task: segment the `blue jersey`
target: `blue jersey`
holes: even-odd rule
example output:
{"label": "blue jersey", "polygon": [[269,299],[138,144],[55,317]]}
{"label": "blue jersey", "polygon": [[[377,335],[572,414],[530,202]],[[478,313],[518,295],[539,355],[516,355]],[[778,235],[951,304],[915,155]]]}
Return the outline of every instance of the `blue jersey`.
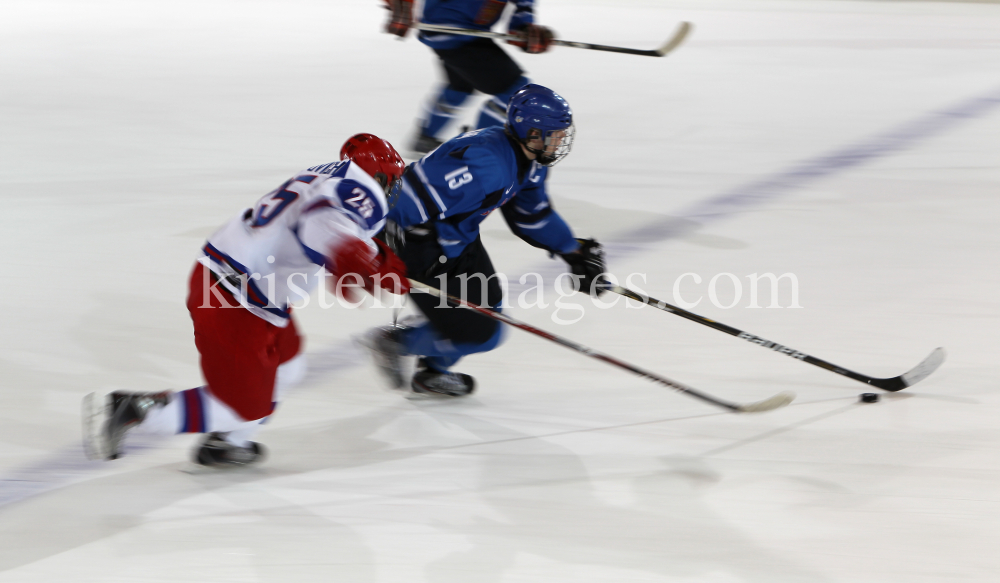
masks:
{"label": "blue jersey", "polygon": [[[533,22],[533,10],[534,0],[425,0],[421,22],[429,24],[443,25],[487,31],[499,20],[508,3],[515,4],[515,10],[510,21],[509,30],[516,30]],[[455,48],[473,40],[473,37],[427,32],[421,32],[418,37],[421,42],[435,49],[444,49]]]}
{"label": "blue jersey", "polygon": [[409,165],[404,173],[402,193],[387,218],[405,228],[432,222],[439,244],[448,258],[455,258],[479,236],[479,225],[491,213],[499,207],[513,232],[528,243],[555,253],[570,253],[579,247],[570,228],[552,207],[545,189],[548,168],[526,158],[517,143],[507,136],[503,127],[495,126],[465,133],[448,141],[422,159]]}

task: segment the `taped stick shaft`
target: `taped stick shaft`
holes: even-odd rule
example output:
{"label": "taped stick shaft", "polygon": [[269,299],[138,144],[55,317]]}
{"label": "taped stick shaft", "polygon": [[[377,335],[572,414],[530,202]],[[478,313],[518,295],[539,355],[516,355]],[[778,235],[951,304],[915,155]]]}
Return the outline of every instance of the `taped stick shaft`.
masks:
{"label": "taped stick shaft", "polygon": [[943,348],[938,348],[911,370],[899,376],[890,378],[876,378],[853,371],[794,349],[743,331],[672,305],[665,302],[617,285],[607,284],[604,289],[642,303],[709,327],[768,349],[846,377],[891,392],[899,391],[924,379],[936,370],[945,360],[945,352]]}

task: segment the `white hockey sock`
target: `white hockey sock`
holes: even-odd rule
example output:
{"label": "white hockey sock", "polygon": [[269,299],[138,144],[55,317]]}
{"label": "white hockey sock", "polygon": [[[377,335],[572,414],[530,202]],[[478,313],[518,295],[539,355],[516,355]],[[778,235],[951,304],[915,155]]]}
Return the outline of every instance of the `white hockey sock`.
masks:
{"label": "white hockey sock", "polygon": [[252,437],[254,437],[261,427],[266,418],[265,419],[254,421],[244,423],[242,426],[229,432],[225,436],[225,440],[230,443],[239,447],[246,447],[250,442]]}
{"label": "white hockey sock", "polygon": [[308,370],[305,353],[300,353],[288,361],[280,365],[277,369],[273,399],[275,403],[281,402],[286,397],[290,390],[302,382]]}
{"label": "white hockey sock", "polygon": [[189,433],[231,432],[252,427],[255,432],[260,420],[247,421],[203,387],[173,393],[170,401],[167,405],[150,409],[142,423],[136,429],[137,433],[168,435],[180,433]]}
{"label": "white hockey sock", "polygon": [[172,435],[178,433],[177,429],[183,414],[183,406],[181,402],[178,398],[178,393],[172,393],[170,400],[165,406],[159,407],[155,406],[148,411],[145,418],[133,431],[138,434],[159,435]]}

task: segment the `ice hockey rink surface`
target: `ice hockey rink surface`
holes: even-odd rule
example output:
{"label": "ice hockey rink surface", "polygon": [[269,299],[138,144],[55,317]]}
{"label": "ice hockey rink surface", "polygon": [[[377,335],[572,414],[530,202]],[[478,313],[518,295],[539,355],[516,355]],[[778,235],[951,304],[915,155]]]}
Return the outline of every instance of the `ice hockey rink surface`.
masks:
{"label": "ice hockey rink surface", "polygon": [[[191,472],[192,436],[132,440],[125,458],[109,463],[86,461],[80,442],[80,399],[90,391],[187,389],[202,382],[184,301],[188,272],[207,234],[301,168],[333,160],[348,135],[370,131],[405,149],[422,104],[436,81],[434,56],[412,37],[402,42],[380,32],[384,12],[376,1],[52,1],[4,2],[0,24],[0,278],[4,308],[0,314],[0,582],[204,582],[499,583],[542,582],[857,583],[996,582],[1000,528],[1000,332],[1000,6],[995,3],[709,0],[538,0],[537,18],[567,40],[655,49],[682,20],[695,24],[690,39],[664,59],[560,48],[543,55],[514,54],[531,78],[564,94],[576,113],[577,139],[571,155],[552,171],[549,188],[556,206],[578,234],[605,242],[610,270],[664,301],[701,299],[694,312],[866,374],[887,377],[903,373],[940,345],[949,352],[945,364],[924,382],[869,405],[857,402],[867,386],[634,302],[600,309],[581,295],[544,308],[509,308],[509,315],[725,399],[743,403],[794,390],[798,399],[785,409],[757,415],[733,415],[521,331],[511,330],[501,348],[460,363],[480,383],[476,395],[457,401],[414,401],[382,388],[351,338],[392,318],[390,310],[305,307],[297,313],[312,368],[259,435],[271,457],[246,471]],[[563,264],[516,239],[495,215],[483,224],[483,239],[516,300],[522,273],[559,274]],[[766,286],[752,309],[747,275],[795,274],[799,309],[785,280],[774,309]]]}

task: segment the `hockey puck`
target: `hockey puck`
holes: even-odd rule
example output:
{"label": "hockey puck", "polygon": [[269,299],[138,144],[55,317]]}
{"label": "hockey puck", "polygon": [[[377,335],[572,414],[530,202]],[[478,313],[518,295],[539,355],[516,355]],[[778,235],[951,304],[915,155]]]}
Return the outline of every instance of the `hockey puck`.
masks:
{"label": "hockey puck", "polygon": [[864,403],[875,403],[879,401],[879,395],[875,393],[864,393],[860,395],[860,401]]}

